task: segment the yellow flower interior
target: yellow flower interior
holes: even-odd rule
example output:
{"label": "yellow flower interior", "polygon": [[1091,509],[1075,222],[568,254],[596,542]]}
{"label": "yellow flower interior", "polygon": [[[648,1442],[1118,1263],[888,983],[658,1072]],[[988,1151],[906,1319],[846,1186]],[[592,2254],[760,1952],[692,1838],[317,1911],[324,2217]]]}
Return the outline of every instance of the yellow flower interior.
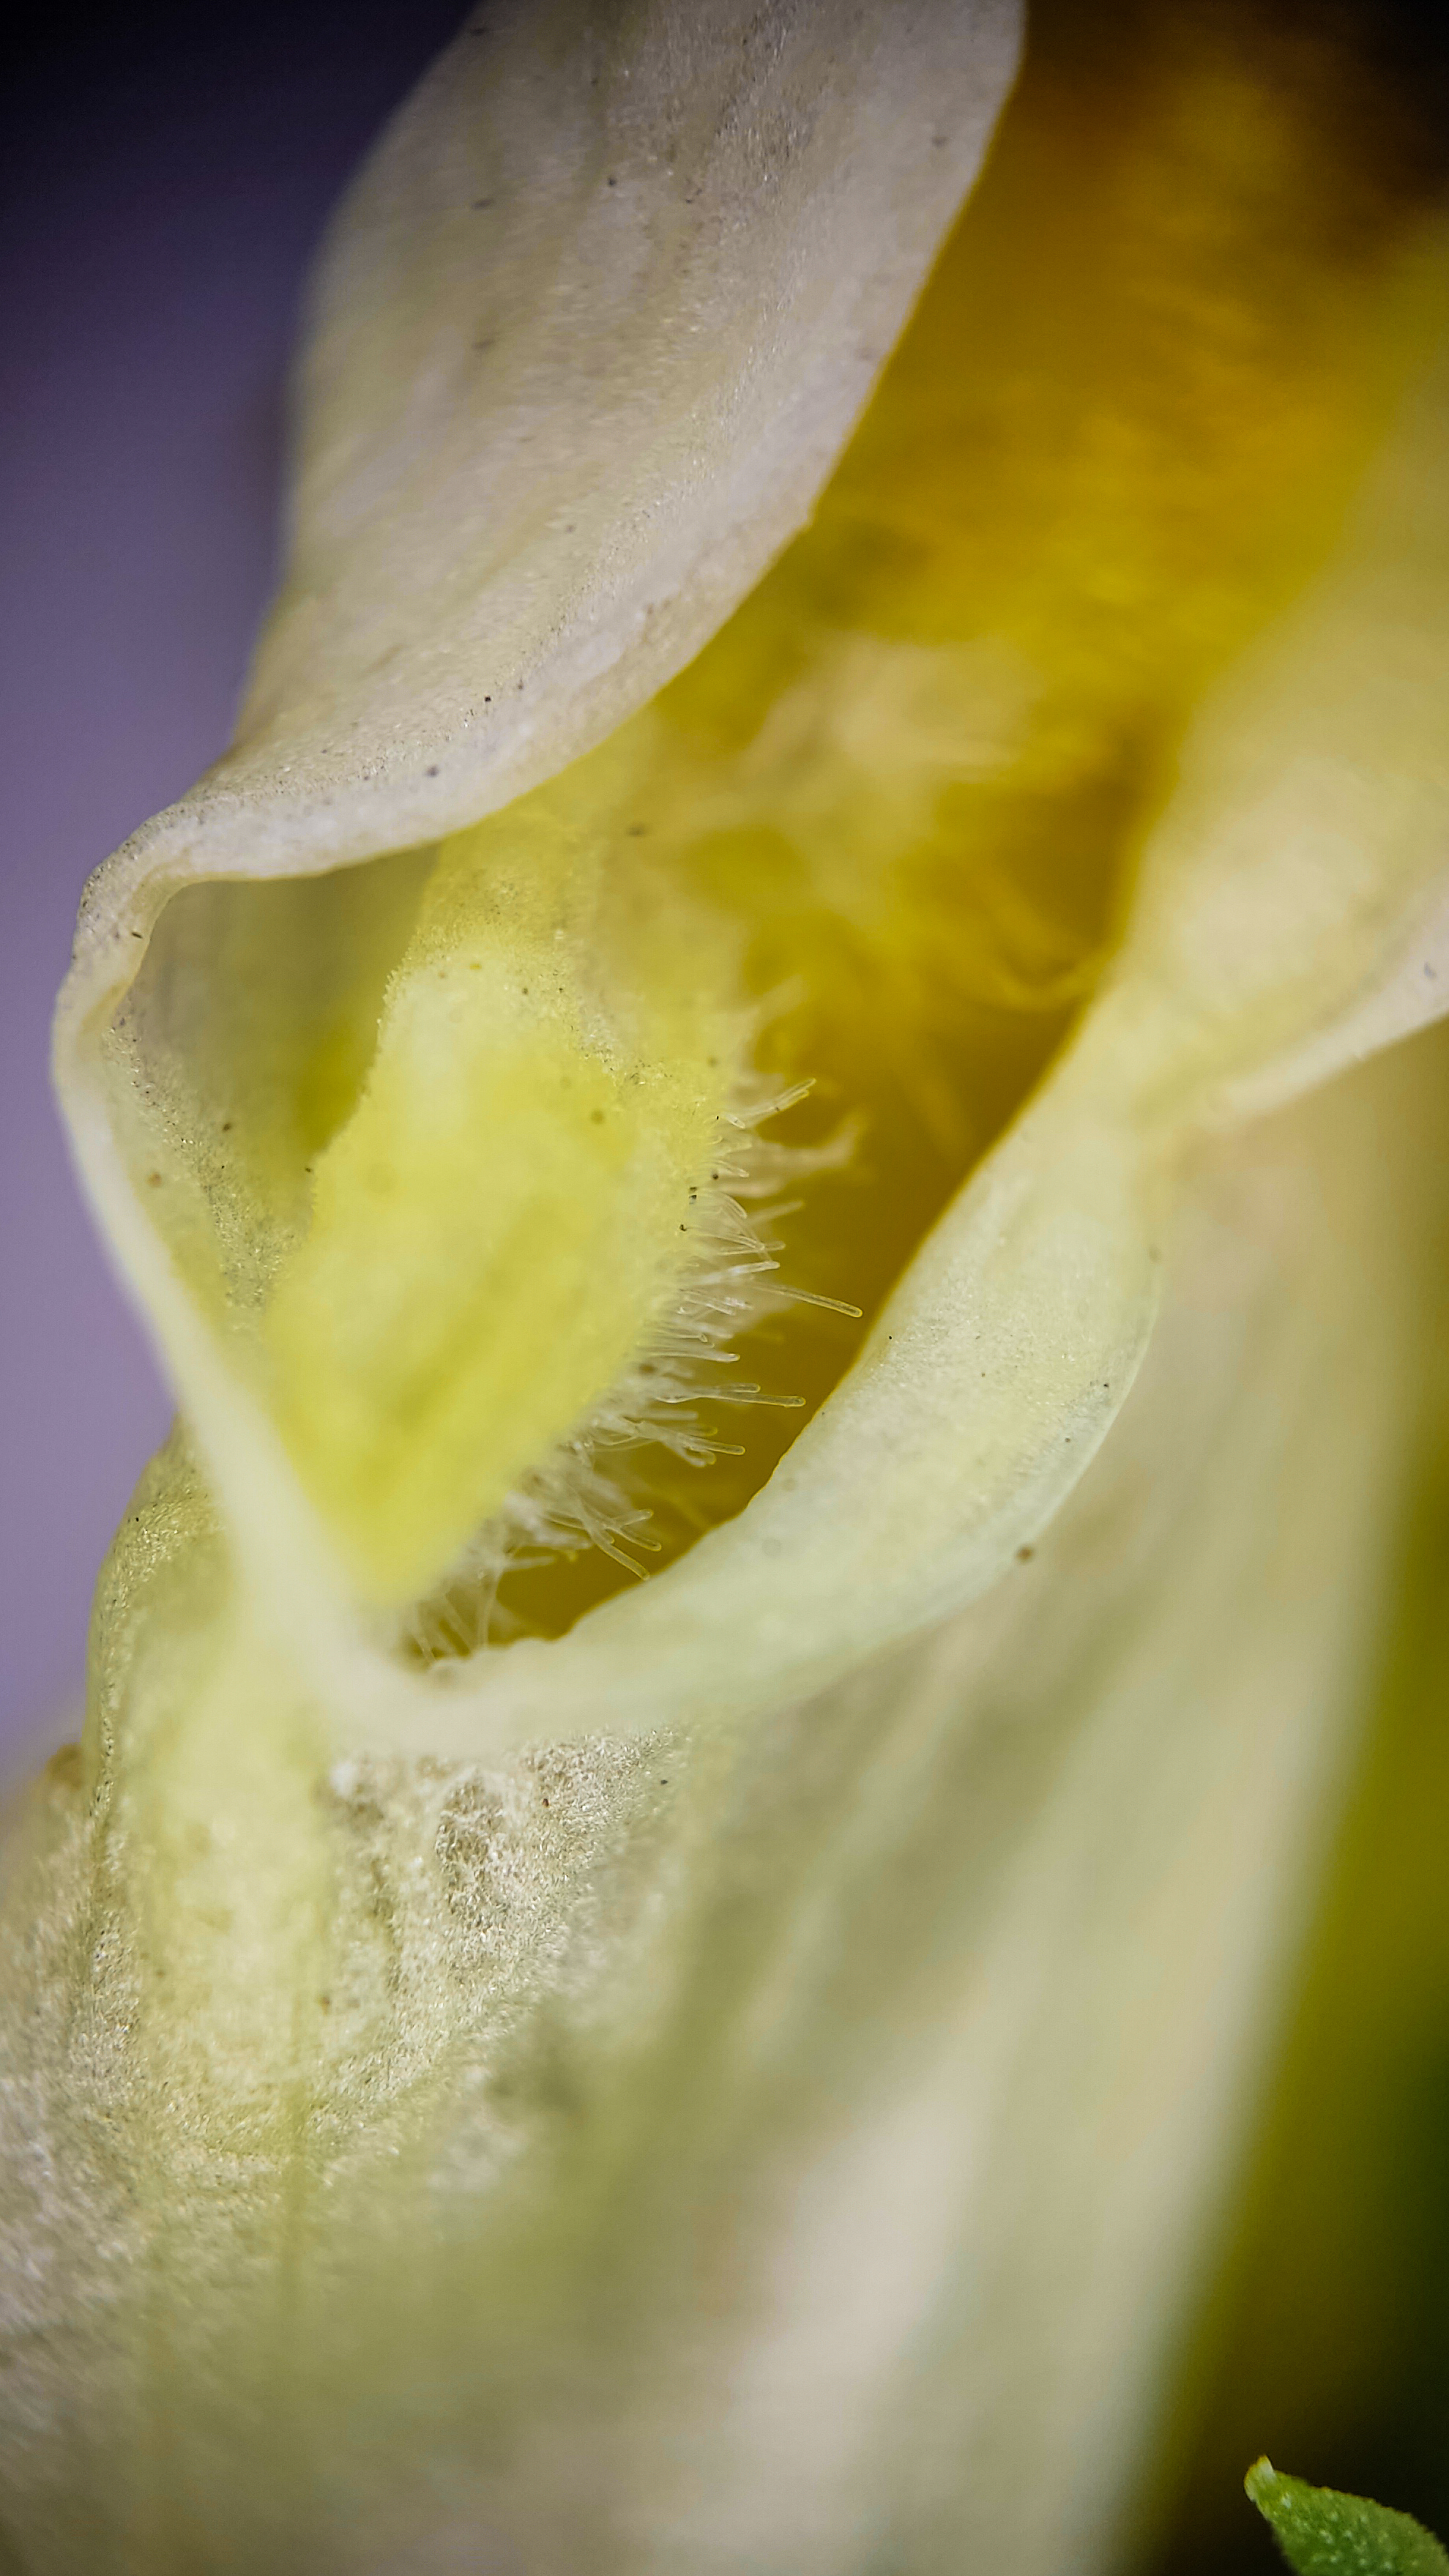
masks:
{"label": "yellow flower interior", "polygon": [[[814,1084],[777,1132],[814,1147],[854,1121],[855,1151],[812,1180],[785,1234],[784,1279],[872,1313],[951,1194],[1036,1081],[1110,952],[1140,845],[1171,784],[1176,744],[1207,683],[1324,556],[1395,388],[1392,274],[1428,182],[1409,135],[1354,52],[1260,10],[1185,7],[1143,15],[1045,10],[991,160],[811,524],[697,662],[610,743],[507,811],[441,845],[298,887],[209,886],[169,904],[121,1029],[150,1083],[132,1142],[138,1176],[197,1292],[226,1324],[360,1592],[425,1648],[559,1629],[627,1575],[607,1554],[530,1547],[470,1620],[471,1546],[543,1469],[555,1495],[618,1437],[617,1388],[729,1267],[697,1213],[753,1116],[752,1067],[780,1090]],[[730,1408],[739,1453],[710,1467],[643,1445],[608,1468],[645,1497],[666,1556],[747,1500],[799,1426],[803,1410]],[[863,1325],[833,1308],[760,1300],[736,1373],[817,1406],[848,1363]],[[726,1364],[713,1344],[701,1365],[700,1413]],[[410,1628],[407,1607],[433,1593],[445,1611]]]}

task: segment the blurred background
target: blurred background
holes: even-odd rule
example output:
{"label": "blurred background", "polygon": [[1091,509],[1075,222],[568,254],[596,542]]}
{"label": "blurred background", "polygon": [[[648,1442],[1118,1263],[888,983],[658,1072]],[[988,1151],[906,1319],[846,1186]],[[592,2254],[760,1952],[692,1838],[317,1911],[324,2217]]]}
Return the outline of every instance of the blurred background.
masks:
{"label": "blurred background", "polygon": [[[275,562],[288,348],[306,264],[334,195],[379,123],[458,20],[457,0],[301,0],[221,14],[192,5],[35,14],[21,33],[4,106],[2,537],[4,994],[0,997],[4,1423],[0,1753],[8,1763],[73,1730],[94,1572],[137,1473],[165,1429],[168,1406],[139,1329],[113,1285],[73,1187],[47,1085],[47,1023],[84,877],[138,822],[182,791],[223,746]],[[1143,2508],[1137,2576],[1200,2576],[1276,2565],[1272,2543],[1241,2495],[1242,2470],[1259,2450],[1302,2475],[1379,2494],[1449,2533],[1449,1921],[1443,1827],[1449,1812],[1449,1475],[1431,1474],[1405,1577],[1399,1640],[1273,2107],[1177,2391],[1166,2391],[1158,2475]],[[1369,10],[1381,50],[1432,120],[1445,114],[1446,12],[1384,3]],[[1296,13],[1329,26],[1362,14],[1326,3]]]}
{"label": "blurred background", "polygon": [[48,1023],[85,877],[133,828],[184,790],[226,745],[253,635],[274,574],[288,353],[304,271],[331,203],[379,124],[459,22],[458,0],[295,0],[227,11],[142,4],[27,12],[5,84],[0,235],[0,655],[0,871],[5,932],[0,942],[0,1359],[5,1440],[0,1560],[0,1763],[74,1730],[91,1585],[139,1469],[165,1432],[169,1408],[138,1327],[117,1293],[72,1182],[48,1087]]}

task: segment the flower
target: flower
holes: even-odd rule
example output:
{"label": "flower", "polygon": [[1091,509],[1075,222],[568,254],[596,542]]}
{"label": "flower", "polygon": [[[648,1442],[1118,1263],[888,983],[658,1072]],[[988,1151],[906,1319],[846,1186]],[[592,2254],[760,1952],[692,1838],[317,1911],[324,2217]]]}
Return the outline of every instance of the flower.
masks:
{"label": "flower", "polygon": [[[1435,1015],[1445,972],[1449,504],[1442,488],[1445,265],[1421,171],[1364,115],[1357,58],[1185,12],[1158,35],[1053,22],[973,212],[953,228],[1015,68],[1009,8],[802,0],[760,21],[715,0],[598,23],[569,6],[470,23],[380,145],[333,234],[307,345],[292,562],[228,759],[94,880],[57,1026],[57,1069],[83,1179],[175,1379],[185,1424],[145,1478],[100,1585],[86,1741],[33,1798],[10,1877],[20,1960],[6,2001],[15,2380],[8,2519],[36,2566],[440,2566],[1078,2569],[1110,2548],[1266,2039],[1376,1641],[1398,1500],[1411,1474],[1429,1212],[1415,1177],[1433,1043],[1319,1093],[1328,1075]],[[808,1381],[811,1417],[755,1492],[789,1403],[725,1406],[737,1337]],[[656,1536],[675,1560],[647,1583],[594,1594]]]}

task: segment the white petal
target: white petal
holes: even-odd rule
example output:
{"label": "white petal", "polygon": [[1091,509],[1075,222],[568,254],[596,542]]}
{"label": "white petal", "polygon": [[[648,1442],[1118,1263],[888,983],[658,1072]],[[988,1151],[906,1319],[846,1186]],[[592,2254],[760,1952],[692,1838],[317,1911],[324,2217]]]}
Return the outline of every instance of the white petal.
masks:
{"label": "white petal", "polygon": [[119,1150],[136,1077],[109,1060],[105,1043],[166,896],[197,879],[302,874],[430,838],[483,815],[608,732],[696,651],[805,517],[872,385],[976,168],[1015,65],[1020,15],[1012,0],[799,0],[768,17],[728,0],[682,12],[659,0],[619,18],[606,38],[572,6],[495,13],[466,29],[395,122],[354,191],[323,267],[307,364],[292,560],[233,751],[189,797],[148,826],[91,882],[57,1019],[56,1075],[82,1177],[115,1256],[157,1339],[259,1585],[293,1624],[327,1624],[323,1658],[340,1675],[350,1647],[337,1570],[276,1442],[178,1272]]}
{"label": "white petal", "polygon": [[805,519],[869,394],[978,167],[1016,65],[1021,12],[1010,0],[780,0],[763,23],[747,0],[651,0],[600,25],[573,0],[517,0],[467,27],[394,120],[346,201],[318,278],[305,360],[290,556],[231,753],[199,788],[136,836],[90,887],[65,1022],[72,1027],[134,973],[136,960],[114,946],[178,884],[198,876],[295,874],[432,839],[477,820],[609,733],[697,652]]}

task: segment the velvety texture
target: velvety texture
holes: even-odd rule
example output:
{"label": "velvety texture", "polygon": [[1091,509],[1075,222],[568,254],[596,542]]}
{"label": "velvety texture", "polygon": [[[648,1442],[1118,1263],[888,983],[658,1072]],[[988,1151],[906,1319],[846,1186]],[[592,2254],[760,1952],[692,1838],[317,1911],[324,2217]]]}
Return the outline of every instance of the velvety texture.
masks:
{"label": "velvety texture", "polygon": [[36,2568],[238,2566],[648,2568],[1079,2570],[1107,2558],[1260,2058],[1375,1651],[1399,1505],[1411,1481],[1443,1049],[1429,1038],[1303,1102],[1294,1094],[1439,1009],[1449,627],[1442,244],[1406,225],[1331,319],[1346,381],[1377,387],[1304,567],[1207,666],[1100,952],[1069,1045],[910,1259],[857,1357],[759,1492],[659,1575],[548,1636],[448,1632],[448,1600],[600,1473],[623,1371],[757,1319],[774,1274],[750,1193],[841,1161],[840,1137],[753,1160],[772,1111],[741,896],[689,855],[701,777],[739,834],[755,799],[813,847],[800,766],[863,809],[839,908],[864,910],[876,845],[934,794],[946,716],[988,778],[1030,753],[1039,669],[884,619],[857,651],[808,617],[758,732],[703,710],[684,665],[766,572],[821,490],[970,180],[1013,61],[1004,14],[820,4],[776,12],[516,13],[463,34],[387,137],[344,212],[317,290],[291,566],[234,755],[97,878],[57,1028],[58,1075],[86,1184],[173,1370],[186,1422],[145,1480],[101,1582],[86,1740],[39,1784],[16,1835],[4,2041],[14,2374],[8,2524]]}

